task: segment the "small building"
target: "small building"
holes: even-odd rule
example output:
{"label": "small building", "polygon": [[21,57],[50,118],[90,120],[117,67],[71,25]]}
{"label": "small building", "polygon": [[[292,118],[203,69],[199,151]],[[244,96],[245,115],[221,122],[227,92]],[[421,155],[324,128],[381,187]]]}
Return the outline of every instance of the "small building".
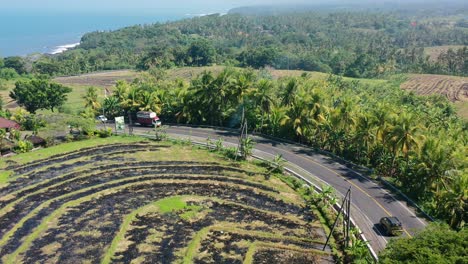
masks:
{"label": "small building", "polygon": [[19,130],[21,126],[16,122],[14,121],[3,118],[0,117],[0,129],[4,129],[8,132],[10,132],[12,128],[13,129]]}

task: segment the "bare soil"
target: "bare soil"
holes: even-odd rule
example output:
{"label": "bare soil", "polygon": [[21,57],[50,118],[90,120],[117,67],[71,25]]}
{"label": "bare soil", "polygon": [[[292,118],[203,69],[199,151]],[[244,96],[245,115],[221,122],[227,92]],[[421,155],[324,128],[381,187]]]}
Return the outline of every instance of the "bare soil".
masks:
{"label": "bare soil", "polygon": [[422,95],[430,95],[439,94],[447,97],[450,101],[455,102],[468,102],[468,77],[459,77],[443,75],[414,74],[410,76],[409,80],[402,84],[401,87],[406,90],[413,91],[417,94]]}

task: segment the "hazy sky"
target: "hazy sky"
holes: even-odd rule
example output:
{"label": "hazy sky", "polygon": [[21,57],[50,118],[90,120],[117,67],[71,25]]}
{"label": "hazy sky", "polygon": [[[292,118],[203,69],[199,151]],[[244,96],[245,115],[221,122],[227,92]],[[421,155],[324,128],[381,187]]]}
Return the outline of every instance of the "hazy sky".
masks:
{"label": "hazy sky", "polygon": [[192,9],[198,7],[201,9],[209,7],[225,9],[248,5],[268,4],[297,3],[309,3],[314,1],[312,0],[295,0],[291,1],[283,0],[191,0],[111,0],[36,0],[18,0],[14,1],[10,0],[0,0],[0,4],[1,8],[30,8],[51,9],[74,10],[78,9],[82,10],[101,9],[125,9],[129,8],[134,9],[156,9],[160,8],[169,9]]}
{"label": "hazy sky", "polygon": [[[286,4],[291,5],[298,4],[335,3],[339,2],[344,3],[364,3],[368,4],[389,2],[401,4],[411,2],[417,2],[421,3],[430,2],[438,2],[438,0],[190,0],[98,0],[0,0],[0,13],[2,9],[23,9],[71,11],[103,11],[107,10],[112,11],[116,10],[129,11],[133,10],[151,12],[161,9],[198,10],[207,12],[214,11],[219,12],[226,11],[232,8],[241,6],[262,5],[267,4],[271,5],[278,4]],[[467,0],[444,0],[444,2],[458,2],[462,3]]]}

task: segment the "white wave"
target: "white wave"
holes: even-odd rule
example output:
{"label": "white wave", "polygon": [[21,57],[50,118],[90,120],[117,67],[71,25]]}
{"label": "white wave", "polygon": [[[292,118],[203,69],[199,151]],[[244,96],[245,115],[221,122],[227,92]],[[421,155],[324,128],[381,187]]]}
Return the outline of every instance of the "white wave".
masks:
{"label": "white wave", "polygon": [[186,16],[197,17],[210,16],[208,15],[219,14],[221,16],[228,14],[226,13],[212,12],[214,13],[206,13],[192,14],[190,13],[184,15]]}
{"label": "white wave", "polygon": [[50,52],[48,53],[51,54],[58,54],[63,52],[67,50],[75,47],[79,45],[80,44],[79,42],[77,43],[62,45],[56,47]]}

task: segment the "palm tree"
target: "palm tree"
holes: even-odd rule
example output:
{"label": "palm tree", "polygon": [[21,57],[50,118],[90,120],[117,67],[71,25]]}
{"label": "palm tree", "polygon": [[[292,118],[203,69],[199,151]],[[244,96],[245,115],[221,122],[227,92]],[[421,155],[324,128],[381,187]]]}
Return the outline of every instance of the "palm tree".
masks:
{"label": "palm tree", "polygon": [[101,105],[98,100],[97,88],[92,86],[87,88],[86,93],[82,98],[85,100],[85,107],[89,107],[95,112],[97,112],[101,107]]}
{"label": "palm tree", "polygon": [[257,111],[260,111],[261,120],[260,129],[263,129],[265,116],[269,114],[273,105],[274,101],[272,98],[271,91],[273,87],[273,83],[270,81],[265,79],[261,79],[256,85],[255,89],[253,90],[252,97],[254,101],[255,99],[255,106]]}
{"label": "palm tree", "polygon": [[299,87],[299,82],[297,79],[293,78],[287,82],[287,84],[282,83],[280,92],[281,104],[283,106],[287,106],[291,105],[294,99],[295,94]]}
{"label": "palm tree", "polygon": [[109,118],[110,117],[114,117],[120,114],[121,112],[121,107],[117,97],[113,96],[112,96],[105,98],[103,103],[103,107]]}
{"label": "palm tree", "polygon": [[132,112],[135,112],[136,110],[139,106],[139,96],[140,92],[138,88],[133,86],[132,86],[128,92],[126,100],[121,103],[123,106],[123,107]]}
{"label": "palm tree", "polygon": [[457,229],[461,229],[466,222],[468,218],[467,211],[468,213],[468,172],[466,169],[463,171],[458,171],[452,174],[451,183],[449,188],[443,192],[441,194],[439,199],[437,208],[439,214],[444,216],[445,219],[447,219],[451,227]]}
{"label": "palm tree", "polygon": [[308,132],[310,120],[309,116],[309,112],[311,108],[310,103],[310,98],[309,93],[304,90],[306,89],[299,89],[295,95],[290,103],[290,107],[287,113],[287,124],[293,129],[295,136],[297,136],[301,143],[304,139]]}
{"label": "palm tree", "polygon": [[113,94],[118,100],[121,104],[123,102],[127,99],[128,93],[129,89],[130,91],[130,87],[129,85],[126,81],[118,80],[116,83],[115,90],[114,88]]}
{"label": "palm tree", "polygon": [[146,111],[154,111],[159,114],[161,113],[161,102],[159,98],[158,97],[156,92],[151,92],[145,91],[141,93],[140,92],[139,101],[139,110]]}
{"label": "palm tree", "polygon": [[451,170],[453,167],[450,153],[453,152],[446,147],[440,145],[440,141],[434,138],[429,138],[423,143],[419,153],[419,162],[416,167],[418,173],[422,179],[425,179],[425,184],[428,189],[434,190],[436,194],[440,192],[442,188],[447,189],[447,179],[445,178],[447,171]]}
{"label": "palm tree", "polygon": [[[362,146],[362,148],[367,153],[365,153],[368,158],[371,152],[371,150],[374,145],[376,141],[377,135],[377,131],[376,133],[377,127],[375,126],[376,120],[375,122],[374,116],[367,114],[361,114],[357,120],[355,137],[352,143],[358,146]],[[358,155],[361,155],[361,151],[359,151],[360,147],[358,147]]]}
{"label": "palm tree", "polygon": [[269,115],[267,117],[267,132],[272,135],[275,136],[279,136],[280,134],[281,128],[287,121],[289,119],[286,114],[286,108],[273,106],[271,110]]}
{"label": "palm tree", "polygon": [[188,97],[192,100],[191,103],[191,109],[187,109],[192,112],[198,112],[197,114],[201,116],[202,120],[206,120],[207,116],[210,120],[210,125],[215,125],[215,120],[219,120],[221,115],[220,110],[220,106],[223,99],[226,96],[218,93],[219,91],[217,86],[214,82],[215,78],[213,76],[211,72],[204,71],[197,79],[193,80],[191,86],[189,90],[193,96]]}
{"label": "palm tree", "polygon": [[417,125],[415,125],[414,116],[415,115],[404,112],[395,120],[394,119],[394,124],[388,128],[386,137],[388,143],[396,157],[401,152],[408,161],[408,155],[410,151],[418,147],[422,138],[419,134],[419,131],[422,129]]}

